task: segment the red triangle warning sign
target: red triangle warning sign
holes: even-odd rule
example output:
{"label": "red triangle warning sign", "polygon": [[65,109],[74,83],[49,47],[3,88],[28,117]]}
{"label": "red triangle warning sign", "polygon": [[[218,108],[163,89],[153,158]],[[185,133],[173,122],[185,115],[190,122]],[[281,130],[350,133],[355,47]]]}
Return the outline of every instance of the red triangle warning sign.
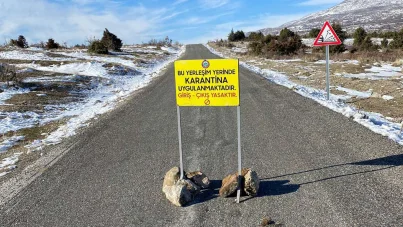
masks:
{"label": "red triangle warning sign", "polygon": [[341,41],[332,27],[328,21],[326,21],[323,26],[320,32],[313,45],[316,46],[339,45],[342,43]]}

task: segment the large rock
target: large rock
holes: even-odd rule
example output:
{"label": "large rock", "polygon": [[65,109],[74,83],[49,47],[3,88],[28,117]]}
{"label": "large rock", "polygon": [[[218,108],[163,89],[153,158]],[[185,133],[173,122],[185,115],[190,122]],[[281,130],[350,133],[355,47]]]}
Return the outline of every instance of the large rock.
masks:
{"label": "large rock", "polygon": [[185,179],[180,179],[180,170],[178,167],[174,167],[165,174],[162,191],[164,192],[167,199],[172,203],[177,206],[183,206],[187,204],[193,200],[195,196],[200,192],[201,187],[185,177]]}
{"label": "large rock", "polygon": [[169,186],[164,186],[163,190],[167,199],[173,204],[177,206],[183,206],[192,201],[193,197],[192,193],[188,190],[188,183],[184,180],[180,180],[175,183],[175,185]]}
{"label": "large rock", "polygon": [[[257,175],[257,173],[249,168],[243,168],[241,171],[241,190],[242,194],[246,195],[255,196],[257,195],[259,188],[260,181]],[[237,190],[238,186],[238,172],[227,176],[223,179],[221,189],[220,187],[219,193],[221,197],[227,197],[233,195],[234,195]]]}
{"label": "large rock", "polygon": [[226,197],[230,196],[234,194],[238,187],[238,175],[236,174],[232,174],[227,176],[222,180],[222,185],[219,191],[220,198],[221,197]]}
{"label": "large rock", "polygon": [[244,182],[245,180],[244,186],[244,190],[247,195],[252,196],[257,196],[259,188],[260,181],[256,172],[250,169],[249,168],[247,172],[244,176]]}
{"label": "large rock", "polygon": [[210,182],[207,176],[203,173],[199,171],[194,171],[196,172],[191,172],[186,174],[186,177],[198,186],[204,189],[208,188],[210,184]]}

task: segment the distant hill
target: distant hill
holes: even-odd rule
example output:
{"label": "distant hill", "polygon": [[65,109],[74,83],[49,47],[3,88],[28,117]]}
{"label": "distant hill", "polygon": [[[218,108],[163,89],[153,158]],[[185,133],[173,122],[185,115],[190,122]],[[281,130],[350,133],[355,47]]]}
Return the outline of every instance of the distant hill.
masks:
{"label": "distant hill", "polygon": [[307,33],[311,28],[321,28],[325,20],[327,20],[331,22],[336,21],[342,24],[344,29],[346,29],[349,33],[359,27],[363,27],[368,31],[381,31],[398,30],[403,28],[403,0],[346,0],[341,3],[329,9],[312,14],[295,21],[289,22],[277,28],[266,28],[259,30],[266,35],[269,34],[278,34],[281,30],[281,29],[286,27],[301,34]]}

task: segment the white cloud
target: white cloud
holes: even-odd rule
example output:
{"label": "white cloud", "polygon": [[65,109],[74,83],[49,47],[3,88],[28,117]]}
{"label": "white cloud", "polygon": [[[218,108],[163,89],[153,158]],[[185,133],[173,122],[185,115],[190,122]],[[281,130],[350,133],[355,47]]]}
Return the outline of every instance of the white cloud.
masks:
{"label": "white cloud", "polygon": [[201,8],[211,9],[216,8],[218,8],[223,6],[229,3],[231,1],[229,0],[199,0]]}
{"label": "white cloud", "polygon": [[164,36],[168,34],[161,34],[162,31],[170,32],[171,30],[164,25],[167,21],[174,18],[184,12],[176,12],[172,9],[161,8],[155,9],[150,9],[140,5],[133,7],[121,7],[119,2],[115,0],[101,0],[109,8],[101,9],[99,5],[94,6],[96,0],[86,0],[81,2],[81,4],[72,4],[71,2],[59,1],[50,2],[46,0],[24,0],[24,4],[14,0],[3,0],[0,4],[2,11],[0,15],[0,40],[4,40],[14,38],[21,34],[25,36],[29,43],[41,41],[45,41],[49,38],[53,38],[58,42],[67,42],[70,44],[82,43],[89,37],[95,37],[100,38],[104,29],[107,28],[114,33],[126,43],[138,43],[144,41],[152,37],[158,38],[156,35]]}
{"label": "white cloud", "polygon": [[215,20],[219,18],[228,15],[236,13],[234,11],[230,11],[228,12],[224,12],[226,13],[219,14],[212,16],[194,17],[187,18],[187,19],[182,22],[181,23],[181,24],[194,25],[203,24],[208,23]]}
{"label": "white cloud", "polygon": [[340,3],[344,0],[309,0],[298,4],[298,5],[311,6],[323,5],[336,4]]}
{"label": "white cloud", "polygon": [[177,5],[188,1],[189,0],[176,0],[173,4],[173,5]]}

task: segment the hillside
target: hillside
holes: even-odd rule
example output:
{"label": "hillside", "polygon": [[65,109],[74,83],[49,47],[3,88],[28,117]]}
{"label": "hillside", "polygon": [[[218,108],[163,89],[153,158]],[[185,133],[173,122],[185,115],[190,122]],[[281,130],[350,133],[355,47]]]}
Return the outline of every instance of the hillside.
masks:
{"label": "hillside", "polygon": [[286,27],[290,29],[304,34],[313,28],[320,28],[325,20],[332,21],[339,21],[347,31],[352,31],[358,27],[362,27],[369,31],[397,30],[403,28],[403,0],[346,0],[341,3],[329,9],[312,14],[295,21],[290,22],[276,28],[267,28],[259,30],[265,34],[277,34],[282,28]]}

